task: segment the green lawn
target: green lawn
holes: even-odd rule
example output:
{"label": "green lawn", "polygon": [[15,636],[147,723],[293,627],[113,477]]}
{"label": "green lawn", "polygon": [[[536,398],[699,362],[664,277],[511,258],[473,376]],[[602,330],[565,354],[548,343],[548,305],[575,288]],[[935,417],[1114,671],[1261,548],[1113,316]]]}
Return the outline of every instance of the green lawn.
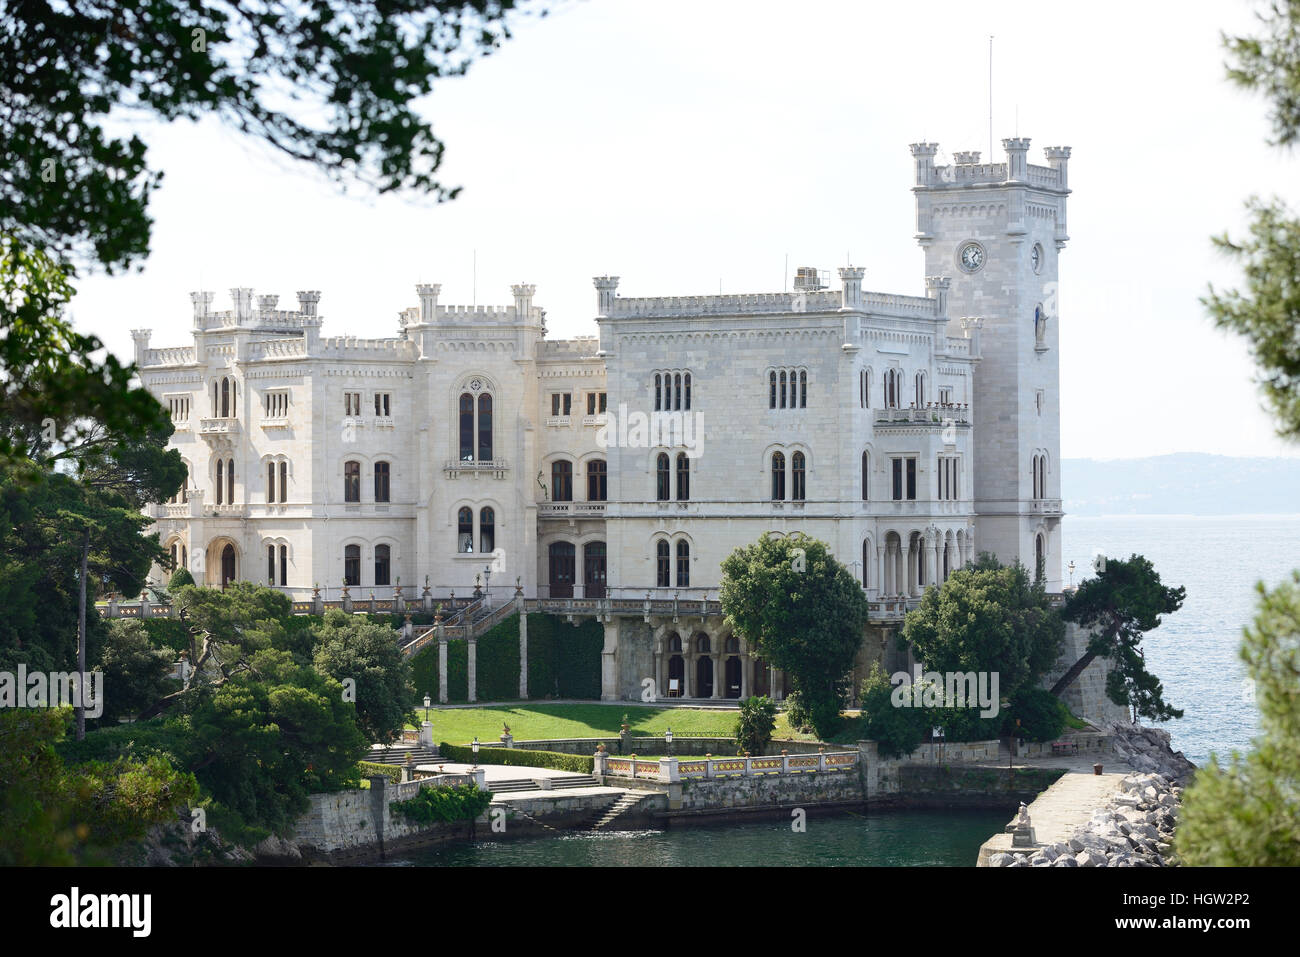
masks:
{"label": "green lawn", "polygon": [[[709,736],[728,737],[733,736],[738,712],[729,710],[633,707],[617,704],[564,704],[522,703],[514,706],[432,709],[430,717],[435,742],[444,741],[454,744],[468,744],[476,736],[482,741],[498,741],[504,723],[509,725],[516,740],[617,736],[624,713],[628,716],[631,735],[660,737],[669,726],[676,733],[691,733]],[[788,726],[785,712],[778,713],[774,738],[815,741],[816,735],[793,732]],[[856,741],[856,721],[846,722],[846,741]],[[417,708],[417,714],[423,720],[424,708]]]}

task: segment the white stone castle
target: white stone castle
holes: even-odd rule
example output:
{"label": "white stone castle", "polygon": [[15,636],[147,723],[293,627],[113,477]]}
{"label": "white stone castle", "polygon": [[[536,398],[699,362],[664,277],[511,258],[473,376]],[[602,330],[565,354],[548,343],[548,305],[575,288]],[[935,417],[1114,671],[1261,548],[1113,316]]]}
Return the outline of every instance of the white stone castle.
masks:
{"label": "white stone castle", "polygon": [[723,622],[716,600],[722,559],[767,532],[824,539],[859,579],[871,604],[874,639],[884,638],[923,591],[986,551],[1042,573],[1049,591],[1061,591],[1057,257],[1065,245],[1068,147],[1048,148],[1045,167],[1028,163],[1029,139],[1005,139],[1006,162],[981,162],[979,152],[955,152],[952,165],[935,166],[937,143],[914,143],[917,240],[925,253],[924,297],[866,291],[861,267],[841,267],[836,290],[817,269],[799,269],[792,293],[631,298],[618,295],[618,277],[595,278],[597,336],[550,340],[531,285],[514,285],[512,305],[474,308],[439,303],[439,285],[417,285],[418,305],[401,313],[396,337],[323,337],[319,291],[299,292],[297,309],[278,309],[278,297],[235,288],[231,310],[212,311],[213,292],[193,292],[193,346],[153,349],[148,330],[133,332],[143,382],[170,410],[189,475],[186,490],[154,512],[164,546],[204,584],[241,579],[273,584],[297,598],[392,597],[399,585],[412,600],[428,585],[435,596],[468,595],[478,586],[501,602],[522,591],[530,606],[604,621],[604,698],[640,697],[645,678],[692,697],[728,697],[781,689]]}

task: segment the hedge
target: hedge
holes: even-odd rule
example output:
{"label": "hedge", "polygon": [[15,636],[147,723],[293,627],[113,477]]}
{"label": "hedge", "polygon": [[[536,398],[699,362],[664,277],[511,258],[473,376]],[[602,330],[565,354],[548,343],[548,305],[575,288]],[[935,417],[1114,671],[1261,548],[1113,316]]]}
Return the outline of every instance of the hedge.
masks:
{"label": "hedge", "polygon": [[481,748],[476,759],[471,747],[453,745],[442,741],[439,746],[439,755],[451,762],[471,764],[475,763],[508,766],[546,768],[583,774],[594,773],[594,758],[590,756],[573,755],[556,752],[503,748],[497,747]]}
{"label": "hedge", "polygon": [[392,784],[400,783],[401,777],[401,770],[400,766],[361,761],[357,765],[362,777],[384,776]]}
{"label": "hedge", "polygon": [[482,791],[473,783],[469,784],[421,788],[415,797],[408,800],[392,803],[389,808],[418,823],[428,823],[441,821],[474,820],[490,806],[492,795],[490,791]]}

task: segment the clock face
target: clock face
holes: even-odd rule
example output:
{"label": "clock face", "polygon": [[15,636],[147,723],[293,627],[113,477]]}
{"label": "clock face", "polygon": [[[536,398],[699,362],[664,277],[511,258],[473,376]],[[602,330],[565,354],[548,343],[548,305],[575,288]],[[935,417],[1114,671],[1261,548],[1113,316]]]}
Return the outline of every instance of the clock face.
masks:
{"label": "clock face", "polygon": [[1031,251],[1031,266],[1035,274],[1039,273],[1041,269],[1043,253],[1041,245],[1036,244]]}
{"label": "clock face", "polygon": [[960,249],[959,260],[962,268],[969,272],[974,272],[981,268],[985,260],[985,253],[982,247],[976,243],[969,243]]}

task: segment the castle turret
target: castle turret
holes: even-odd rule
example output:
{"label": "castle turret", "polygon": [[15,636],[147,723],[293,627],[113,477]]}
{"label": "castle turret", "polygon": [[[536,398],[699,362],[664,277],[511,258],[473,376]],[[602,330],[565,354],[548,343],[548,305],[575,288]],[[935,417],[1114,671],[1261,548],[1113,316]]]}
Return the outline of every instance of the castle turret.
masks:
{"label": "castle turret", "polygon": [[306,317],[315,317],[318,313],[318,307],[321,297],[321,291],[312,290],[310,291],[298,291],[296,294],[299,304],[299,311]]}
{"label": "castle turret", "polygon": [[594,278],[593,282],[598,292],[598,302],[597,317],[608,317],[612,314],[616,297],[616,291],[620,277],[607,275]]}
{"label": "castle turret", "polygon": [[938,149],[938,143],[923,142],[911,144],[910,148],[915,160],[917,186],[925,186],[930,185],[933,179],[934,167],[934,158]]}
{"label": "castle turret", "polygon": [[146,364],[145,360],[147,351],[149,347],[151,335],[151,330],[147,329],[136,329],[130,331],[134,342],[134,362],[138,367],[142,367]]}

